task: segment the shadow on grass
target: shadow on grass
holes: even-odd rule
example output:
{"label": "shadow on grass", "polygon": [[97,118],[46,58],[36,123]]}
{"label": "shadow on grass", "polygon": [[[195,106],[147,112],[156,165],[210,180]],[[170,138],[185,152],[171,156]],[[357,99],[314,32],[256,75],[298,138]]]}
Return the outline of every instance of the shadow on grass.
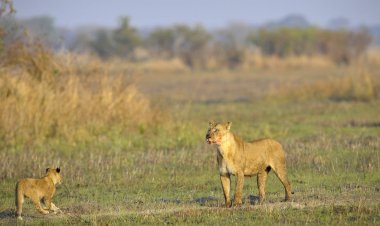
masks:
{"label": "shadow on grass", "polygon": [[259,204],[260,200],[258,196],[250,195],[248,197],[249,202],[251,205],[255,205]]}
{"label": "shadow on grass", "polygon": [[1,212],[0,213],[0,218],[1,220],[6,219],[16,218],[15,217],[15,211],[13,210],[7,209],[9,210],[5,210]]}
{"label": "shadow on grass", "polygon": [[212,196],[207,196],[209,197],[203,197],[197,198],[192,201],[194,203],[196,203],[202,206],[218,207],[219,205],[219,200],[216,198]]}
{"label": "shadow on grass", "polygon": [[180,199],[176,198],[161,198],[157,200],[157,202],[164,203],[171,203],[180,204],[182,201]]}
{"label": "shadow on grass", "polygon": [[352,121],[348,123],[348,126],[353,127],[380,127],[380,122],[364,122],[356,121],[352,120]]}

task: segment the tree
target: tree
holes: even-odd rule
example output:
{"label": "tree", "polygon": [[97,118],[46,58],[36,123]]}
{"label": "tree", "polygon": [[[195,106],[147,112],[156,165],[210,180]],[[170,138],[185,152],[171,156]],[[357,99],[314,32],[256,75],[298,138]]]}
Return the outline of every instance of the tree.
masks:
{"label": "tree", "polygon": [[214,46],[215,50],[218,53],[214,56],[219,60],[221,64],[226,65],[230,68],[235,68],[242,64],[245,60],[246,54],[248,48],[247,41],[247,37],[253,29],[250,25],[242,23],[231,23],[226,27],[220,30],[215,34],[217,40]]}
{"label": "tree", "polygon": [[52,17],[46,16],[37,16],[39,17],[35,17],[21,21],[21,24],[25,26],[27,28],[28,32],[31,36],[31,37],[36,38],[43,42],[45,44],[56,49],[60,47],[62,43],[60,43],[60,35],[57,29],[54,24],[54,20]]}
{"label": "tree", "polygon": [[207,57],[207,46],[211,39],[211,35],[201,26],[196,26],[193,28],[183,25],[179,25],[174,28],[174,31],[176,36],[173,49],[176,56],[180,57],[185,64],[193,68],[198,66],[201,67],[203,66]]}
{"label": "tree", "polygon": [[102,58],[108,58],[115,54],[115,50],[116,48],[111,36],[110,35],[108,31],[104,29],[100,29],[96,31],[94,40],[90,42],[90,46],[96,54]]}
{"label": "tree", "polygon": [[15,13],[15,11],[12,0],[0,0],[0,54],[2,54],[4,50],[7,40],[5,39],[8,39],[13,36],[10,34],[9,30],[18,30],[16,26],[14,26],[14,18],[9,16]]}
{"label": "tree", "polygon": [[147,40],[147,44],[148,46],[155,55],[161,57],[167,57],[169,58],[174,57],[174,44],[176,40],[176,36],[175,32],[173,28],[158,28],[152,32],[149,36]]}
{"label": "tree", "polygon": [[136,47],[141,43],[141,40],[135,28],[130,26],[130,21],[129,17],[121,17],[119,26],[115,31],[114,29],[112,37],[115,43],[115,50],[116,54],[122,57],[127,57],[131,55]]}
{"label": "tree", "polygon": [[0,0],[0,17],[4,16],[5,15],[10,15],[16,12],[15,8],[14,10],[13,0]]}

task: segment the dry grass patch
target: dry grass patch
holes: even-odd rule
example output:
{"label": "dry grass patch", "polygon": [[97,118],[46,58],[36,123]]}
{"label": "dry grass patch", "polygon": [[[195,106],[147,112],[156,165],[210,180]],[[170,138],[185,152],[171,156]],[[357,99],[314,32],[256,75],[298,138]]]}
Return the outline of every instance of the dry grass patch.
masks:
{"label": "dry grass patch", "polygon": [[97,131],[114,126],[124,129],[128,127],[137,127],[142,124],[151,123],[156,119],[156,112],[151,108],[150,101],[142,95],[127,75],[120,73],[110,73],[113,68],[94,59],[87,61],[84,57],[76,60],[77,56],[58,56],[52,54],[41,46],[30,47],[21,45],[13,51],[10,50],[5,64],[1,71],[2,75],[0,79],[0,136],[3,144],[12,146],[42,144],[47,138],[63,138],[71,143],[77,140],[85,140],[97,135]]}

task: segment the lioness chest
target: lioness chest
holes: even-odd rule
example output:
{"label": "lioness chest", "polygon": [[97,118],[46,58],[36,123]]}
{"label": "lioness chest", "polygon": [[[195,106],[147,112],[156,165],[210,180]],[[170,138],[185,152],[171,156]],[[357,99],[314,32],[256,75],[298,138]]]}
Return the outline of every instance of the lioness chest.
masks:
{"label": "lioness chest", "polygon": [[230,160],[223,158],[223,157],[218,151],[217,155],[218,165],[220,175],[228,175],[230,174],[235,175],[236,171],[236,168],[233,162]]}

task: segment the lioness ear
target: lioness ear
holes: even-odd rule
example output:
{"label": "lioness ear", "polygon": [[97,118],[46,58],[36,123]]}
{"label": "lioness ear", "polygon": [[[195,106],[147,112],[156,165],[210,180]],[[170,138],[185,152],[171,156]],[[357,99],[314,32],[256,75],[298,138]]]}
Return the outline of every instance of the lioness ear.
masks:
{"label": "lioness ear", "polygon": [[46,174],[49,170],[49,168],[46,168]]}
{"label": "lioness ear", "polygon": [[227,130],[230,130],[232,123],[233,122],[227,122],[226,127]]}
{"label": "lioness ear", "polygon": [[211,120],[210,122],[209,120],[209,125],[210,127],[214,127],[216,123],[214,122],[216,121]]}
{"label": "lioness ear", "polygon": [[56,168],[56,172],[59,173],[60,173],[60,168],[58,168],[60,167]]}

